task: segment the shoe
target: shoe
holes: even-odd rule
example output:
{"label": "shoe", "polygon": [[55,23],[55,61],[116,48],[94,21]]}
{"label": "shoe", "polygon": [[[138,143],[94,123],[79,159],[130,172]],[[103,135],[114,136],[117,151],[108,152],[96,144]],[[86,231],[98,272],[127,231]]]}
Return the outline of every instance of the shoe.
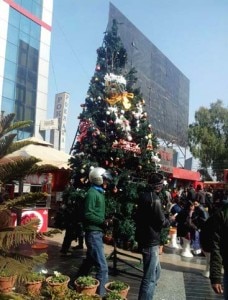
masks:
{"label": "shoe", "polygon": [[202,274],[204,277],[209,278],[210,276],[210,272],[208,271],[204,271]]}
{"label": "shoe", "polygon": [[83,246],[82,245],[78,245],[74,247],[71,248],[74,250],[83,249]]}
{"label": "shoe", "polygon": [[65,252],[60,251],[60,255],[63,257],[70,256],[72,256],[72,252],[69,251]]}
{"label": "shoe", "polygon": [[193,255],[196,256],[201,256],[202,251],[200,250],[202,249],[196,249],[198,250],[193,250]]}

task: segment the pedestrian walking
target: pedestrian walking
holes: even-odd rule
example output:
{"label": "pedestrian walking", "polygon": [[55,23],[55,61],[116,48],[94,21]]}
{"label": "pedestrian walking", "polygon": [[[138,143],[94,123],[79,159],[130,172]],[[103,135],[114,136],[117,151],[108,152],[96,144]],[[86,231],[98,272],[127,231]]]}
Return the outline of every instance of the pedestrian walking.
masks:
{"label": "pedestrian walking", "polygon": [[[224,300],[228,300],[228,203],[225,203],[222,208],[217,211],[214,216],[214,230],[212,238],[212,245],[210,263],[210,277],[211,285],[216,294],[224,294]],[[222,269],[225,270],[222,275]]]}
{"label": "pedestrian walking", "polygon": [[163,186],[163,175],[156,173],[152,173],[148,179],[148,186],[146,191],[139,195],[138,204],[137,209],[135,214],[136,230],[136,240],[138,243],[139,250],[142,254],[143,260],[143,275],[139,291],[138,300],[152,300],[158,280],[160,276],[161,268],[159,258],[159,252],[160,236],[162,228],[169,227],[171,222],[166,218],[162,208],[161,201],[159,197],[159,193]]}
{"label": "pedestrian walking", "polygon": [[87,249],[86,257],[80,267],[78,272],[77,277],[82,276],[86,276],[91,272],[92,267],[96,267],[96,279],[98,279],[100,283],[97,292],[99,295],[103,296],[105,292],[105,284],[108,279],[108,268],[104,252],[103,237],[103,230],[106,224],[105,217],[105,201],[104,190],[103,186],[107,185],[107,181],[111,179],[109,172],[102,168],[96,167],[90,171],[89,175],[89,179],[91,186],[88,191],[85,199],[84,214],[84,221],[85,241]]}

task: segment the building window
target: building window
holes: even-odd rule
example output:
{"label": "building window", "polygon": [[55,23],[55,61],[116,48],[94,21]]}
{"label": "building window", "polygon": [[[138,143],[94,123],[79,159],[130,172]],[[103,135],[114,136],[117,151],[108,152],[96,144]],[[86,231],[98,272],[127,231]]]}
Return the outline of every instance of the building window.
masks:
{"label": "building window", "polygon": [[31,13],[37,17],[41,19],[42,15],[43,0],[14,0],[15,4],[16,3]]}

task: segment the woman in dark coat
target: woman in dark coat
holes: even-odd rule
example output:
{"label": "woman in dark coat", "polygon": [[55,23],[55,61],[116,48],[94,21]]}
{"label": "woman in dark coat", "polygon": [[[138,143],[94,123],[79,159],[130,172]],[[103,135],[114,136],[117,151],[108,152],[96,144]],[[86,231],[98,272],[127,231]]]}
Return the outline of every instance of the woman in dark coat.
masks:
{"label": "woman in dark coat", "polygon": [[187,238],[185,239],[191,240],[194,238],[194,234],[196,227],[192,222],[191,219],[194,209],[194,204],[190,201],[188,201],[184,207],[178,214],[176,217],[177,227],[177,236],[180,237]]}

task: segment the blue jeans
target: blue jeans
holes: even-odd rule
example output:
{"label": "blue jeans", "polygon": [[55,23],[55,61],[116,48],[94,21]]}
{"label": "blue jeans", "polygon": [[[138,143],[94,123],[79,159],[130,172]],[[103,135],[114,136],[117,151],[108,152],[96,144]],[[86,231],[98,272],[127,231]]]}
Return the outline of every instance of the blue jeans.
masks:
{"label": "blue jeans", "polygon": [[140,287],[138,298],[138,300],[152,300],[154,295],[155,289],[157,282],[160,277],[161,268],[159,258],[159,246],[150,246],[152,247],[144,248],[142,249],[143,263],[143,276]]}
{"label": "blue jeans", "polygon": [[223,281],[224,289],[224,299],[227,300],[228,300],[228,272],[224,271]]}
{"label": "blue jeans", "polygon": [[103,233],[99,231],[93,231],[89,232],[85,232],[85,241],[87,249],[86,258],[84,262],[83,263],[87,266],[88,270],[95,266],[96,270],[96,277],[100,282],[100,284],[97,290],[97,293],[102,296],[105,294],[105,288],[104,286],[106,282],[107,284],[108,278],[108,267],[106,259],[104,252],[103,237]]}

